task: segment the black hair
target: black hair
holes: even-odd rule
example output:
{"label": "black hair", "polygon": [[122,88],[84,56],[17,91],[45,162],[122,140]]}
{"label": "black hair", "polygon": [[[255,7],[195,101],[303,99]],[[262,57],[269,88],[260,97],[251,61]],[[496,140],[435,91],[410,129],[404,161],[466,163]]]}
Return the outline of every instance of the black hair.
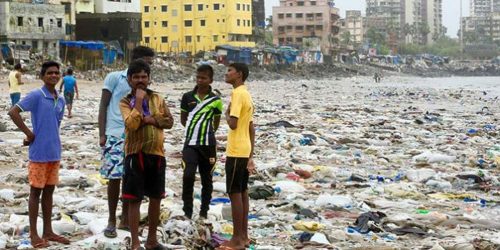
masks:
{"label": "black hair", "polygon": [[73,69],[72,68],[68,68],[67,70],[67,74],[70,75],[74,74],[73,73]]}
{"label": "black hair", "polygon": [[233,63],[229,65],[229,67],[233,67],[236,71],[242,73],[242,81],[245,82],[249,75],[249,70],[247,65],[243,63]]}
{"label": "black hair", "polygon": [[145,71],[149,77],[151,70],[149,64],[145,62],[145,61],[141,59],[137,59],[137,60],[132,61],[129,65],[127,72],[127,76],[130,77],[134,74],[139,73],[142,71]]}
{"label": "black hair", "polygon": [[202,65],[198,67],[196,71],[199,73],[200,72],[207,72],[211,80],[212,78],[213,80],[214,72],[213,68],[209,65]]}
{"label": "black hair", "polygon": [[22,65],[20,63],[16,63],[18,64],[15,64],[14,68],[15,70],[19,70],[22,69]]}
{"label": "black hair", "polygon": [[153,57],[155,56],[155,52],[151,48],[144,46],[137,46],[139,47],[135,47],[132,51],[132,61],[145,57]]}
{"label": "black hair", "polygon": [[40,74],[42,77],[46,75],[45,74],[48,68],[50,67],[54,67],[54,66],[58,68],[59,71],[60,67],[59,63],[52,61],[48,61],[43,63],[41,69]]}

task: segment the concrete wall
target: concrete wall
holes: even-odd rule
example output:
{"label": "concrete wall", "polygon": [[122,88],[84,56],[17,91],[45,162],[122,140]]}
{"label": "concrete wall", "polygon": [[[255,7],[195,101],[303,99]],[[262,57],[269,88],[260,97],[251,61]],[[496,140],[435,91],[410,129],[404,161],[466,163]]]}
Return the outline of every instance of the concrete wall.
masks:
{"label": "concrete wall", "polygon": [[141,1],[139,0],[131,0],[130,4],[127,0],[120,0],[120,2],[114,2],[107,0],[95,0],[95,13],[101,13],[122,12],[133,12],[137,13],[141,12],[140,5],[141,7]]}

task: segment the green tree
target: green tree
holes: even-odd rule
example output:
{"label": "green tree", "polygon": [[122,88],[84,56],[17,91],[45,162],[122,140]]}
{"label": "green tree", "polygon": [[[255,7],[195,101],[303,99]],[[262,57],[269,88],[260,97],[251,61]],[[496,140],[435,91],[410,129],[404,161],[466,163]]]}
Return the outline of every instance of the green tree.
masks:
{"label": "green tree", "polygon": [[349,31],[347,31],[341,34],[341,38],[340,39],[343,45],[351,45],[352,43],[352,37]]}
{"label": "green tree", "polygon": [[266,21],[267,23],[266,28],[269,29],[273,27],[273,17],[271,14],[267,19],[266,17]]}
{"label": "green tree", "polygon": [[427,36],[430,32],[430,28],[427,22],[426,23],[425,21],[421,23],[418,28],[419,35],[421,36],[422,40],[422,44],[426,44],[427,42],[427,40],[425,40]]}
{"label": "green tree", "polygon": [[370,43],[373,45],[373,44],[384,45],[386,40],[384,34],[378,30],[372,27],[367,31],[366,36]]}

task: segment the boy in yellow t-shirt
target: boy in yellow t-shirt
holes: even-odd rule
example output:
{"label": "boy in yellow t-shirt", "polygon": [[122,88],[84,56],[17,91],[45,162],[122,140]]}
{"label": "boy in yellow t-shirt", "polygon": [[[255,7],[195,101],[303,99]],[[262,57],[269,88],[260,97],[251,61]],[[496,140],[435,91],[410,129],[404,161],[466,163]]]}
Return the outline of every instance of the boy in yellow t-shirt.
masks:
{"label": "boy in yellow t-shirt", "polygon": [[250,73],[246,64],[234,63],[228,66],[228,70],[225,76],[225,81],[233,86],[233,90],[231,96],[231,101],[228,108],[225,113],[225,117],[230,129],[228,134],[226,154],[227,156],[225,168],[226,170],[226,187],[231,201],[233,224],[234,231],[231,240],[223,244],[219,249],[243,249],[249,245],[248,230],[248,217],[249,207],[248,184],[249,175],[255,173],[255,165],[253,161],[253,155],[255,132],[253,121],[253,114],[254,110],[252,98],[244,83]]}

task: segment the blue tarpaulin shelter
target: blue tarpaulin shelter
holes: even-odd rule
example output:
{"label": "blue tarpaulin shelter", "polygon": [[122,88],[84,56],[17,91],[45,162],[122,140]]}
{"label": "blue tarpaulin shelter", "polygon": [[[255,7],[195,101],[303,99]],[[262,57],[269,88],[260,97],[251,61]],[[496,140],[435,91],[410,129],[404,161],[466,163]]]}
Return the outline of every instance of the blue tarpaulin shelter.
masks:
{"label": "blue tarpaulin shelter", "polygon": [[[115,46],[109,46],[105,43],[101,41],[64,41],[62,40],[59,42],[61,47],[68,48],[63,51],[67,51],[67,49],[83,49],[90,52],[95,52],[99,53],[103,64],[113,64],[117,57],[117,54],[121,54],[120,53]],[[71,59],[75,61],[75,58],[72,58],[70,54]],[[64,55],[65,58],[68,55]],[[91,56],[94,57],[96,56]]]}
{"label": "blue tarpaulin shelter", "polygon": [[252,63],[252,50],[249,48],[243,48],[235,47],[228,45],[220,45],[215,47],[218,54],[219,55],[225,56],[225,61],[226,63],[233,62],[244,63],[248,65]]}

